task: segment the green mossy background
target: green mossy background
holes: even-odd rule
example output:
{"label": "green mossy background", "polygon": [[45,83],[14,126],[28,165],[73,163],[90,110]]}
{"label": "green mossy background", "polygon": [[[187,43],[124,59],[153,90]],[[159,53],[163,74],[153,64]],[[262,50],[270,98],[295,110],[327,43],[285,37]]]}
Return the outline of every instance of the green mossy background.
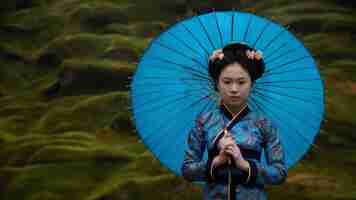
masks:
{"label": "green mossy background", "polygon": [[227,1],[163,0],[60,0],[3,0],[0,6],[0,200],[62,200],[67,199],[92,200],[161,199],[202,199],[202,192],[200,188],[175,176],[159,163],[141,142],[132,124],[127,86],[141,55],[152,39],[178,21],[193,14],[201,8],[212,7],[219,9],[235,8],[265,16],[287,26],[300,39],[316,58],[325,86],[326,102],[326,116],[314,145],[299,164],[290,170],[287,182],[280,186],[267,186],[270,199],[316,199],[347,200],[356,199],[356,115],[356,35],[356,2],[343,0],[317,0],[313,1],[299,0],[273,0],[269,1],[255,0]]}

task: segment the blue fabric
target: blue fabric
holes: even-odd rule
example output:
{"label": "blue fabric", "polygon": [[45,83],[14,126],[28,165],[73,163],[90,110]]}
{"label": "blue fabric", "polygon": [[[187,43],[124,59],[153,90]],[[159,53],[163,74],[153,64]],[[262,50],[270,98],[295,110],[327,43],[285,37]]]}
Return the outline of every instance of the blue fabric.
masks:
{"label": "blue fabric", "polygon": [[[251,181],[245,184],[238,184],[235,189],[235,200],[242,200],[249,199],[264,200],[267,196],[264,190],[265,184],[280,184],[284,182],[287,176],[287,168],[285,160],[285,156],[279,135],[279,130],[267,117],[252,111],[242,118],[230,131],[235,137],[235,141],[241,148],[253,150],[258,152],[265,153],[261,155],[266,159],[266,165],[256,159],[249,159],[252,169],[253,177]],[[195,125],[190,131],[187,140],[188,147],[185,152],[184,160],[181,169],[183,177],[190,181],[206,182],[204,189],[204,199],[227,199],[228,184],[218,183],[215,181],[210,181],[208,163],[203,158],[204,152],[214,148],[213,141],[216,136],[217,130],[221,130],[226,125],[229,120],[223,113],[219,107],[212,111],[201,114],[197,119]],[[235,182],[242,182],[237,180]]]}
{"label": "blue fabric", "polygon": [[[263,52],[263,58],[266,64],[266,70],[262,77],[255,82],[248,100],[248,104],[252,111],[263,114],[280,130],[280,140],[284,147],[287,167],[291,167],[306,153],[319,131],[324,112],[324,88],[315,62],[311,55],[301,42],[283,27],[265,18],[248,13],[231,11],[232,12],[215,12],[193,17],[182,21],[172,26],[156,38],[152,40],[141,59],[132,81],[130,92],[134,123],[142,140],[159,160],[176,174],[181,175],[180,167],[184,157],[184,151],[187,147],[186,139],[197,117],[203,112],[215,109],[218,105],[219,96],[214,89],[213,81],[208,74],[208,59],[214,50],[233,42],[245,43],[254,48]],[[206,151],[202,159],[207,161]],[[267,163],[263,158],[262,163]],[[212,132],[219,130],[215,128]]]}

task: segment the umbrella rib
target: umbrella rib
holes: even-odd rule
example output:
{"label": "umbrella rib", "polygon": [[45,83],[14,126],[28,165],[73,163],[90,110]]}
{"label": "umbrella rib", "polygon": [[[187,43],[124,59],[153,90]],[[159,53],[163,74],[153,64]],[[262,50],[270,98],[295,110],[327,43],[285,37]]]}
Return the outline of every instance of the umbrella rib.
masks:
{"label": "umbrella rib", "polygon": [[[261,89],[262,90],[266,93],[271,93],[276,94],[283,97],[287,97],[293,99],[301,101],[301,102],[311,104],[318,105],[318,101],[316,100],[321,100],[316,97],[314,95],[312,99],[305,99],[299,98],[295,96],[291,96],[284,93],[280,93],[270,90],[265,89],[267,88],[260,88],[256,87],[257,90]],[[270,98],[274,98],[275,97],[269,96]]]}
{"label": "umbrella rib", "polygon": [[243,37],[243,40],[241,41],[247,41],[245,40],[248,32],[250,28],[250,25],[252,20],[252,16],[250,13],[250,15],[247,27]]}
{"label": "umbrella rib", "polygon": [[278,56],[275,56],[275,58],[266,59],[265,61],[266,65],[268,62],[268,64],[276,61],[277,60],[278,60],[285,57],[289,54],[295,51],[296,51],[302,47],[300,47],[290,50],[287,51],[279,54]]}
{"label": "umbrella rib", "polygon": [[[311,99],[305,99],[299,98],[296,96],[292,96],[285,93],[280,92],[276,92],[272,90],[268,90],[267,88],[262,88],[257,86],[259,85],[255,86],[256,89],[260,89],[264,91],[265,92],[273,93],[283,97],[288,97],[294,99],[299,100],[305,103],[313,103],[313,102],[314,100],[314,98],[316,99],[315,100],[319,100],[316,97],[313,98]],[[316,101],[314,103],[317,104],[319,103]]]}
{"label": "umbrella rib", "polygon": [[[193,74],[199,76],[199,75],[203,78],[209,80],[210,80],[209,75],[207,73],[203,73],[203,71],[198,71],[200,70],[195,69],[190,66],[177,63],[176,63],[172,61],[157,57],[151,57],[151,59],[155,59],[163,62],[171,64],[182,67],[187,70],[189,70],[193,72],[196,72],[196,74]],[[161,67],[160,65],[159,67]]]}
{"label": "umbrella rib", "polygon": [[281,30],[277,35],[272,38],[272,40],[270,40],[268,44],[264,47],[262,49],[263,51],[267,48],[275,41],[282,35],[283,32],[284,34],[285,30],[286,29],[281,29]]}
{"label": "umbrella rib", "polygon": [[232,16],[231,31],[231,41],[234,41],[234,24],[235,12],[232,12]]}
{"label": "umbrella rib", "polygon": [[[181,81],[187,83],[191,86],[192,84],[196,85],[197,84],[204,85],[208,85],[210,89],[212,89],[211,84],[212,83],[208,83],[205,81],[200,80],[202,79],[186,78],[178,78],[173,80],[177,81]],[[158,80],[172,80],[171,78],[167,77],[141,77],[141,79],[145,79],[147,80],[151,79]],[[135,85],[138,86],[143,85],[141,86],[153,85],[160,84],[158,83],[153,83],[151,82],[145,83],[145,81],[141,80],[140,82],[136,82]],[[169,85],[171,85],[168,83],[174,83],[172,82],[165,82]],[[180,82],[176,82],[181,84],[183,84]],[[189,82],[192,81],[194,82]],[[161,81],[160,83],[162,83]],[[197,82],[198,81],[200,82]]]}
{"label": "umbrella rib", "polygon": [[[182,97],[174,99],[169,100],[171,101],[166,102],[162,105],[156,105],[156,107],[152,107],[141,110],[136,110],[135,113],[142,112],[140,113],[145,112],[149,112],[153,111],[157,109],[159,109],[163,107],[169,106],[171,104],[175,102],[177,102],[181,101],[185,99],[185,96]],[[208,96],[209,98],[209,95],[206,95],[203,97]],[[202,98],[200,95],[199,98]]]}
{"label": "umbrella rib", "polygon": [[285,66],[290,64],[295,63],[299,61],[303,60],[307,58],[311,58],[311,56],[307,55],[293,60],[291,61],[289,61],[280,65],[277,65],[272,67],[272,66],[268,69],[264,72],[267,73],[274,69]]}
{"label": "umbrella rib", "polygon": [[[266,113],[265,109],[262,108],[262,106],[260,106],[256,100],[256,97],[255,99],[252,95],[251,98],[253,101],[250,102],[253,103],[255,106],[256,104],[256,106],[262,113]],[[286,153],[288,154],[289,153],[290,155],[290,152],[288,148],[285,148]]]}
{"label": "umbrella rib", "polygon": [[203,67],[205,67],[204,64],[201,63],[193,57],[188,56],[188,55],[174,49],[159,42],[156,42],[154,43],[169,50],[171,50],[171,51],[183,56],[184,57],[190,58],[191,60]]}
{"label": "umbrella rib", "polygon": [[260,39],[269,26],[271,23],[269,22],[267,22],[265,26],[264,26],[262,30],[259,34],[258,38],[256,40],[253,45],[253,47],[254,49],[257,43]]}
{"label": "umbrella rib", "polygon": [[[189,81],[202,81],[205,85],[206,81],[199,78],[193,77],[174,77],[176,78],[172,80],[174,80]],[[153,76],[141,76],[140,79],[149,79],[164,80],[171,80],[173,79],[171,77],[167,77]]]}
{"label": "umbrella rib", "polygon": [[220,29],[218,20],[217,15],[216,11],[215,13],[214,11],[215,19],[216,23],[220,38],[221,46],[223,46],[223,42],[222,33]]}
{"label": "umbrella rib", "polygon": [[179,37],[172,33],[168,31],[167,33],[171,35],[173,37],[180,42],[184,44],[184,46],[195,52],[196,54],[201,56],[204,57],[204,55],[202,55],[195,49],[188,45],[185,41],[180,39]]}
{"label": "umbrella rib", "polygon": [[288,41],[287,41],[283,43],[275,50],[273,50],[270,54],[265,56],[265,59],[267,59],[271,56],[273,55],[288,44]]}
{"label": "umbrella rib", "polygon": [[[284,112],[298,121],[302,122],[309,125],[311,127],[315,128],[314,125],[312,125],[307,122],[309,122],[308,120],[302,121],[297,118],[293,115],[287,111],[286,111],[280,106],[278,106],[280,109],[284,111]],[[296,130],[298,135],[302,137],[308,145],[311,144],[311,143],[308,138],[306,138],[303,134]],[[275,112],[267,107],[264,107],[269,110],[270,114],[271,113],[277,118],[278,114],[277,116],[275,113]],[[269,99],[267,98],[263,98],[267,101]],[[255,101],[259,101],[259,100],[255,98]],[[268,101],[272,104],[274,102]],[[282,120],[278,117],[278,118],[281,122]]]}
{"label": "umbrella rib", "polygon": [[[308,90],[322,92],[320,91],[324,91],[319,89],[314,88],[310,88],[296,87],[283,87],[278,85],[270,84],[260,84],[264,86],[275,87],[279,88],[292,89]],[[256,84],[258,84],[257,82]]]}
{"label": "umbrella rib", "polygon": [[[261,105],[260,105],[256,102],[253,102],[261,111],[262,112],[266,113],[265,109],[263,109]],[[288,155],[292,155],[292,154],[288,148],[285,148],[286,154]],[[255,101],[257,100],[254,98],[253,97],[251,98],[256,100]]]}
{"label": "umbrella rib", "polygon": [[276,72],[278,71],[271,72],[264,74],[264,77],[267,77],[271,75],[283,74],[284,73],[293,72],[307,70],[314,70],[314,68],[307,66],[309,67],[303,67],[291,69],[283,71],[280,71]]}
{"label": "umbrella rib", "polygon": [[[169,101],[168,101],[161,105],[156,105],[151,107],[147,107],[143,109],[139,110],[141,109],[136,110],[135,113],[151,112],[157,109],[159,109],[163,107],[170,106],[168,105],[175,102],[179,102],[185,100],[188,95],[186,95],[181,97],[173,99],[172,99]],[[150,103],[152,102],[148,102],[146,103]]]}
{"label": "umbrella rib", "polygon": [[[195,93],[193,92],[198,92],[203,93],[200,91],[190,91],[185,94],[181,95],[176,95],[176,97],[171,99],[168,101],[163,103],[163,105],[155,105],[153,108],[160,107],[162,107],[168,105],[169,103],[176,102],[186,99],[186,97],[191,96]],[[148,100],[144,102],[139,105],[137,105],[137,107],[141,107],[147,104],[149,104],[158,100],[158,99],[171,97],[173,95],[165,95],[167,96],[160,97],[156,97]],[[135,111],[140,112],[144,112],[141,110]],[[198,95],[196,96],[200,96],[202,95]],[[151,108],[153,107],[149,108],[149,109],[153,109]],[[147,107],[145,108],[148,109]],[[145,110],[144,108],[143,110]]]}
{"label": "umbrella rib", "polygon": [[[296,133],[303,139],[304,143],[308,145],[312,144],[312,141],[308,141],[311,139],[309,139],[305,136],[299,131],[297,130],[299,129],[295,129]],[[270,112],[277,118],[281,121],[279,117],[277,117],[278,115],[273,112],[273,111],[269,109]],[[302,121],[298,119],[289,113],[286,113],[289,115],[296,119],[296,120],[300,121]],[[311,126],[310,123],[309,126]],[[259,99],[254,99],[257,100]]]}
{"label": "umbrella rib", "polygon": [[[155,138],[157,142],[157,138],[168,138],[170,137],[169,133],[170,134],[174,133],[174,131],[169,131],[169,125],[172,125],[172,123],[166,123],[158,125],[158,128],[152,129],[150,129],[154,131],[152,132],[154,133],[146,134],[146,137],[142,139],[147,143],[149,143],[154,144],[150,141]],[[183,124],[183,127],[187,127],[191,122],[189,118],[184,118],[183,121],[181,121],[179,122]],[[159,144],[155,145],[157,154],[159,153],[157,152],[162,152],[161,150],[164,146]],[[171,151],[175,150],[173,149],[175,148],[168,148],[168,149],[164,149],[164,153],[167,155],[170,155]],[[180,140],[176,137],[175,143],[170,144],[171,147],[174,146],[178,145]],[[183,109],[174,115],[171,115],[171,117],[175,117],[186,109],[188,109],[192,104],[191,105],[184,109]],[[177,120],[173,120],[170,118],[169,118],[166,120],[172,121],[176,123],[179,121]],[[186,140],[187,134],[180,134],[181,137],[185,136],[184,140]],[[198,103],[206,97],[204,97],[196,101]],[[160,134],[153,134],[156,133],[156,130],[160,130]],[[156,137],[151,137],[154,136]]]}
{"label": "umbrella rib", "polygon": [[316,78],[312,79],[304,79],[296,80],[298,79],[294,80],[289,80],[273,81],[264,81],[258,82],[258,84],[262,84],[263,85],[265,83],[275,83],[290,82],[295,82],[293,81],[297,82],[304,81],[302,82],[307,81],[311,81],[320,80],[320,78]]}
{"label": "umbrella rib", "polygon": [[187,31],[188,31],[193,38],[205,52],[207,57],[209,57],[210,53],[208,51],[200,42],[191,31],[188,27],[187,28],[183,22],[182,25],[185,29]]}
{"label": "umbrella rib", "polygon": [[[281,105],[282,103],[281,101],[277,99],[272,96],[268,96],[262,92],[258,91],[260,90],[256,88],[255,92],[256,92],[255,94],[259,96],[264,97],[265,100],[266,98],[266,102],[268,99],[268,101],[273,103],[275,102],[279,102]],[[313,117],[314,115],[314,118],[319,118],[316,113],[315,115],[314,112],[310,111],[310,113]],[[273,98],[274,100],[273,102],[269,100]],[[274,105],[276,105],[275,103]]]}
{"label": "umbrella rib", "polygon": [[[180,85],[183,83],[181,82],[168,82],[152,83],[148,83],[140,82],[137,84],[135,84],[135,87],[144,86],[142,87],[153,86],[163,86],[176,85]],[[188,84],[194,85],[192,84],[197,85],[201,85],[201,83],[197,82],[199,83],[195,82],[192,82]]]}
{"label": "umbrella rib", "polygon": [[197,18],[199,22],[199,23],[202,27],[204,31],[204,32],[206,35],[211,45],[213,50],[216,49],[216,48],[213,43],[207,31],[205,26],[202,22],[200,18],[200,16],[198,16]]}
{"label": "umbrella rib", "polygon": [[[287,50],[286,52],[280,53],[280,54],[276,56],[271,58],[270,56],[268,59],[264,59],[265,61],[265,63],[269,63],[284,57],[285,56],[301,48],[299,47],[297,48],[295,48],[291,50]],[[270,60],[272,61],[269,61]]]}
{"label": "umbrella rib", "polygon": [[[270,81],[258,82],[258,85],[262,85],[260,86],[266,85],[271,86],[272,84],[279,83],[284,83],[295,82],[299,82],[314,81],[319,81],[322,79],[318,78],[313,78],[315,79],[311,79],[297,80],[290,80],[274,81]],[[257,82],[256,83],[257,85]]]}
{"label": "umbrella rib", "polygon": [[[134,92],[134,95],[138,95],[143,96],[150,94],[162,93],[162,89],[158,89],[160,90],[150,90],[152,91],[147,90],[141,93],[139,92]],[[198,87],[200,88],[188,89],[183,92],[189,91],[202,90],[206,89],[204,90],[210,90],[213,88],[209,87]],[[178,91],[171,90],[172,93],[174,94],[178,94]]]}
{"label": "umbrella rib", "polygon": [[[209,98],[210,95],[206,95],[202,97],[201,97],[194,102],[193,102],[189,104],[184,108],[178,111],[179,112],[174,112],[174,113],[170,115],[170,117],[174,117],[178,116],[178,114],[200,102],[205,99]],[[161,125],[159,125],[159,127],[152,129],[153,131],[160,130],[162,134],[163,133],[165,132],[161,130],[168,127],[163,127],[164,125],[167,126],[171,124],[169,123],[164,123]],[[148,138],[147,137],[152,135],[154,134],[150,134],[145,138],[146,141],[150,139]],[[166,117],[165,120],[168,121],[171,119],[168,117]],[[156,137],[159,138],[161,137]]]}
{"label": "umbrella rib", "polygon": [[[211,101],[208,101],[204,106],[204,107],[199,113],[197,116],[200,116],[206,109],[207,108],[211,109],[214,105]],[[189,124],[190,123],[189,118],[186,118],[186,120],[183,125],[183,127],[187,127]],[[173,145],[174,146],[178,146],[179,144],[179,140],[177,139]],[[187,135],[186,137],[183,139],[186,139]],[[211,104],[210,106],[208,105]],[[196,116],[195,119],[197,118]],[[200,99],[199,101],[201,101]]]}
{"label": "umbrella rib", "polygon": [[190,74],[193,75],[192,77],[188,76],[180,76],[179,78],[178,74],[176,77],[162,76],[142,76],[141,79],[156,79],[160,80],[164,79],[171,80],[181,80],[186,81],[190,80],[195,81],[199,81],[205,84],[205,83],[209,82],[210,84],[212,81],[212,80],[206,77],[203,77],[196,74]]}
{"label": "umbrella rib", "polygon": [[213,107],[214,106],[214,102],[212,101],[208,101],[204,107],[199,113],[200,116],[201,114],[202,113],[206,110],[210,110],[212,106]]}
{"label": "umbrella rib", "polygon": [[182,70],[176,69],[167,68],[167,66],[146,66],[148,67],[157,68],[166,67],[161,70],[166,70],[171,71],[176,70],[182,73],[187,73],[188,76],[189,74],[198,79],[204,81],[210,81],[208,82],[212,81],[207,77],[196,73],[191,72],[187,72],[183,71],[184,72],[180,71]]}
{"label": "umbrella rib", "polygon": [[[172,125],[172,123],[166,123],[164,124],[159,126],[158,129],[160,130],[161,134],[157,135],[159,136],[155,135],[156,137],[154,138],[163,138],[162,137],[162,134],[166,133],[163,137],[168,137],[168,135],[166,134],[169,134],[174,131],[169,131],[169,128],[171,128],[167,125]],[[189,118],[185,118],[181,120],[178,121],[184,125],[181,127],[188,127],[191,122]],[[176,137],[175,138],[174,143],[171,143],[170,146],[174,147],[179,145],[180,140]],[[169,149],[164,149],[166,155],[170,155],[171,151],[176,150],[173,148],[167,148]],[[157,144],[158,147],[156,148],[157,152],[161,152],[161,148],[163,148],[163,145],[158,146]],[[207,105],[211,103],[212,102],[208,102],[202,110],[203,111],[206,109]],[[169,121],[173,121],[177,124],[178,120],[173,120],[169,119]],[[182,134],[178,136],[184,136],[185,136],[185,140],[188,135],[186,137],[185,135],[187,134]],[[146,142],[148,139],[148,141],[152,138],[147,137]],[[176,114],[179,114],[184,111],[184,109],[178,113]],[[170,115],[174,117],[177,115]],[[156,129],[151,129],[154,130],[158,130]],[[168,153],[167,150],[170,150]],[[149,134],[152,135],[154,134]],[[176,153],[175,151],[174,153]]]}

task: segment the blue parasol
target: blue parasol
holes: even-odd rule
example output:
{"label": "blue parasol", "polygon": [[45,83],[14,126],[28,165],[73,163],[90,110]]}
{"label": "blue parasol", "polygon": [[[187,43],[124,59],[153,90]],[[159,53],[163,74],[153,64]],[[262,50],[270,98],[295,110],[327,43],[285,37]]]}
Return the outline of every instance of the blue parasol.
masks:
{"label": "blue parasol", "polygon": [[[323,83],[313,58],[306,48],[287,30],[278,24],[264,18],[248,13],[233,11],[214,12],[190,18],[175,24],[152,41],[141,59],[131,83],[131,97],[134,121],[139,134],[143,141],[158,159],[166,166],[178,175],[181,175],[180,169],[187,146],[186,142],[189,131],[194,125],[194,121],[199,113],[210,110],[218,105],[218,95],[214,89],[213,81],[208,74],[208,58],[214,50],[233,42],[245,43],[254,48],[263,52],[266,69],[262,77],[256,81],[249,97],[248,104],[251,109],[257,112],[261,112],[271,119],[280,129],[282,145],[285,151],[287,168],[293,166],[306,153],[319,131],[324,112],[324,98]],[[207,159],[206,153],[203,159]]]}

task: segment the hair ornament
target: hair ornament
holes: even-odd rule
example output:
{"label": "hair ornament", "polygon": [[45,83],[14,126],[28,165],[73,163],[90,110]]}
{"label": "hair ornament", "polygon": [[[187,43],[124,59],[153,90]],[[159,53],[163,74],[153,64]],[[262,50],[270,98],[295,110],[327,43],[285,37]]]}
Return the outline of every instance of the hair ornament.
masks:
{"label": "hair ornament", "polygon": [[248,50],[247,49],[246,54],[248,58],[248,59],[252,59],[261,60],[263,57],[263,53],[259,50],[256,51],[252,50]]}
{"label": "hair ornament", "polygon": [[218,59],[220,60],[224,58],[224,54],[222,49],[218,49],[214,50],[212,54],[209,58],[212,62],[213,61],[217,59]]}

